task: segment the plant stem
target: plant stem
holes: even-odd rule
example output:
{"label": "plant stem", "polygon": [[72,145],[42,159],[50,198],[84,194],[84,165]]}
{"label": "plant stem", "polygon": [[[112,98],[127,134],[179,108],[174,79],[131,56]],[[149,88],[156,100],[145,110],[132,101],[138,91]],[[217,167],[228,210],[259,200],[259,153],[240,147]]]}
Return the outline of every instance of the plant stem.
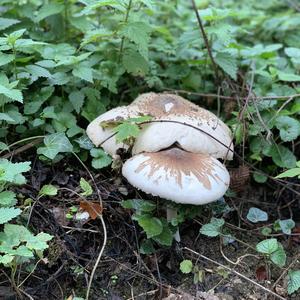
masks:
{"label": "plant stem", "polygon": [[[167,207],[166,214],[167,212],[167,221],[170,222],[173,218],[177,218],[177,209],[172,207]],[[180,238],[179,228],[177,228],[177,230],[174,235],[174,239],[178,242],[180,242],[181,239]]]}

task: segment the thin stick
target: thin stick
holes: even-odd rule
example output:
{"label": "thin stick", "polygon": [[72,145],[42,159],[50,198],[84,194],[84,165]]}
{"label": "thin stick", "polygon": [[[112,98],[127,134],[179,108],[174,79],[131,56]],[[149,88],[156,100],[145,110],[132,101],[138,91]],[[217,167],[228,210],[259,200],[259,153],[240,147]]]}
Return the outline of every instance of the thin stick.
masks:
{"label": "thin stick", "polygon": [[259,287],[265,291],[266,292],[274,296],[279,299],[284,300],[286,300],[286,298],[284,298],[271,290],[258,283],[242,274],[224,265],[205,256],[189,248],[185,247],[184,246],[183,250],[186,250],[208,261],[217,265],[238,276],[255,285]]}
{"label": "thin stick", "polygon": [[218,68],[216,64],[212,55],[212,54],[207,36],[204,29],[201,18],[200,17],[196,4],[194,0],[191,0],[193,8],[195,12],[199,26],[199,28],[206,46],[208,54],[210,58],[214,71],[217,82],[219,82],[219,79]]}

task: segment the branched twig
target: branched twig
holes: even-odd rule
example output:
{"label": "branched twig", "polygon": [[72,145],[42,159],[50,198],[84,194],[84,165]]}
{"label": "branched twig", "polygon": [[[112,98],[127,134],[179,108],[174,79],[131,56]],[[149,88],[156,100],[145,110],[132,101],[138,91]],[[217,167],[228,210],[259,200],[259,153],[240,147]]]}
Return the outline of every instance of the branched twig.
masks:
{"label": "branched twig", "polygon": [[238,276],[255,285],[259,287],[265,291],[266,292],[274,296],[279,299],[283,300],[287,300],[286,299],[260,284],[242,274],[233,269],[230,268],[224,265],[205,256],[189,248],[185,247],[184,246],[183,250],[186,250],[194,254],[203,259],[221,267],[232,273],[233,273]]}
{"label": "branched twig", "polygon": [[192,1],[192,5],[196,15],[199,26],[201,33],[202,36],[205,43],[205,45],[213,67],[217,82],[219,83],[219,77],[218,68],[213,57],[210,47],[208,39],[203,26],[202,21],[199,14],[196,4],[194,0],[190,0]]}

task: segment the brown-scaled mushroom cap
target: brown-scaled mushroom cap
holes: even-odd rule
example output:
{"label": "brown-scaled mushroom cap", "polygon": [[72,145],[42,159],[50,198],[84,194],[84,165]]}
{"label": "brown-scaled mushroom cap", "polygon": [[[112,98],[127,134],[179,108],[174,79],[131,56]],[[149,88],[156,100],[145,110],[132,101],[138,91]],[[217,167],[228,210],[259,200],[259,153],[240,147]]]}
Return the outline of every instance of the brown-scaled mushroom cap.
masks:
{"label": "brown-scaled mushroom cap", "polygon": [[[153,116],[156,121],[162,120],[169,121],[174,121],[179,123],[166,122],[162,123],[153,123],[143,126],[143,129],[137,138],[133,148],[133,154],[145,152],[156,152],[162,149],[166,149],[176,143],[185,150],[190,152],[208,154],[216,158],[223,158],[232,159],[233,155],[233,148],[231,130],[219,118],[212,113],[177,95],[171,94],[164,94],[148,93],[140,95],[130,106],[142,114]],[[183,125],[188,124],[200,129],[202,131]]]}
{"label": "brown-scaled mushroom cap", "polygon": [[187,152],[177,148],[172,148],[168,150],[152,153],[142,153],[134,156],[125,162],[122,171],[124,177],[134,186],[147,193],[180,203],[199,205],[208,203],[216,200],[223,196],[228,188],[230,179],[227,169],[216,159],[207,155]]}

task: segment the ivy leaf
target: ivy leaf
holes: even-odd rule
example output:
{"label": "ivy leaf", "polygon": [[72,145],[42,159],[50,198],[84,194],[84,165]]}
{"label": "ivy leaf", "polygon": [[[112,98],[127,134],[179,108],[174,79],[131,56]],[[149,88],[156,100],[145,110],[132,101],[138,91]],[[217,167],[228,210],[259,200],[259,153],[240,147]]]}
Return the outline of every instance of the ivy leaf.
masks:
{"label": "ivy leaf", "polygon": [[133,218],[138,221],[138,223],[143,229],[146,233],[148,239],[158,235],[162,233],[163,229],[163,225],[160,219],[146,215],[134,215],[134,217]]}
{"label": "ivy leaf", "polygon": [[266,254],[270,255],[271,254],[277,250],[279,246],[278,247],[278,243],[277,239],[273,238],[269,239],[267,239],[260,242],[256,245],[256,250],[260,253]]}
{"label": "ivy leaf", "polygon": [[127,140],[130,138],[135,138],[139,135],[140,131],[140,130],[137,124],[129,122],[124,122],[122,123],[113,129],[113,131],[117,133],[115,137],[116,137],[116,141],[119,143]]}
{"label": "ivy leaf", "polygon": [[121,36],[128,38],[131,41],[135,43],[140,54],[147,60],[148,58],[148,43],[150,38],[149,34],[152,30],[150,25],[148,23],[142,22],[128,22],[128,23],[124,25],[120,32]]}
{"label": "ivy leaf", "polygon": [[191,260],[183,260],[180,264],[180,271],[185,274],[187,274],[191,273],[191,272],[193,268],[193,264]]}
{"label": "ivy leaf", "polygon": [[279,220],[279,225],[283,233],[284,233],[288,235],[290,235],[292,230],[295,226],[295,222],[291,219],[287,219],[285,220]]}
{"label": "ivy leaf", "polygon": [[277,166],[284,168],[291,168],[295,167],[296,163],[296,158],[294,154],[286,147],[281,145],[273,145],[270,149],[269,153],[272,157],[272,159]]}
{"label": "ivy leaf", "polygon": [[36,150],[38,154],[42,154],[50,159],[54,159],[57,154],[61,152],[72,152],[73,148],[73,147],[68,138],[66,137],[64,133],[55,133],[45,137],[44,140],[45,147],[40,147]]}
{"label": "ivy leaf", "polygon": [[224,72],[228,74],[232,79],[237,80],[237,71],[238,69],[237,64],[237,59],[230,54],[225,52],[218,52],[216,56],[215,57],[215,62],[222,68]]}
{"label": "ivy leaf", "polygon": [[8,222],[16,217],[21,214],[21,210],[18,208],[12,208],[14,207],[9,208],[5,207],[7,208],[0,208],[0,224],[4,224]]}
{"label": "ivy leaf", "polygon": [[212,218],[210,222],[210,223],[203,225],[200,230],[200,233],[209,237],[215,237],[220,235],[221,233],[222,228],[225,223],[224,219],[222,219]]}
{"label": "ivy leaf", "polygon": [[100,169],[105,167],[111,164],[112,160],[110,156],[103,150],[101,149],[96,149],[94,148],[90,150],[91,156],[93,157],[92,162],[92,166],[96,169]]}
{"label": "ivy leaf", "polygon": [[286,263],[286,253],[281,243],[278,243],[278,249],[276,251],[272,252],[270,256],[270,260],[276,265],[280,267],[284,267]]}
{"label": "ivy leaf", "polygon": [[283,141],[292,141],[296,139],[300,134],[300,122],[295,119],[288,116],[281,116],[276,119],[276,121],[275,125],[280,131],[280,136]]}
{"label": "ivy leaf", "polygon": [[50,184],[49,185],[45,185],[41,188],[39,192],[39,196],[53,196],[57,195],[58,189],[54,186]]}
{"label": "ivy leaf", "polygon": [[253,223],[262,222],[267,221],[268,219],[268,214],[264,211],[258,208],[252,207],[248,210],[247,219]]}
{"label": "ivy leaf", "polygon": [[287,287],[288,293],[289,295],[297,291],[300,287],[300,270],[296,270],[294,271],[290,270],[288,274],[288,289]]}
{"label": "ivy leaf", "polygon": [[92,195],[93,191],[91,185],[83,178],[81,178],[80,181],[80,186],[83,191],[84,192],[80,194],[83,196],[88,196]]}

